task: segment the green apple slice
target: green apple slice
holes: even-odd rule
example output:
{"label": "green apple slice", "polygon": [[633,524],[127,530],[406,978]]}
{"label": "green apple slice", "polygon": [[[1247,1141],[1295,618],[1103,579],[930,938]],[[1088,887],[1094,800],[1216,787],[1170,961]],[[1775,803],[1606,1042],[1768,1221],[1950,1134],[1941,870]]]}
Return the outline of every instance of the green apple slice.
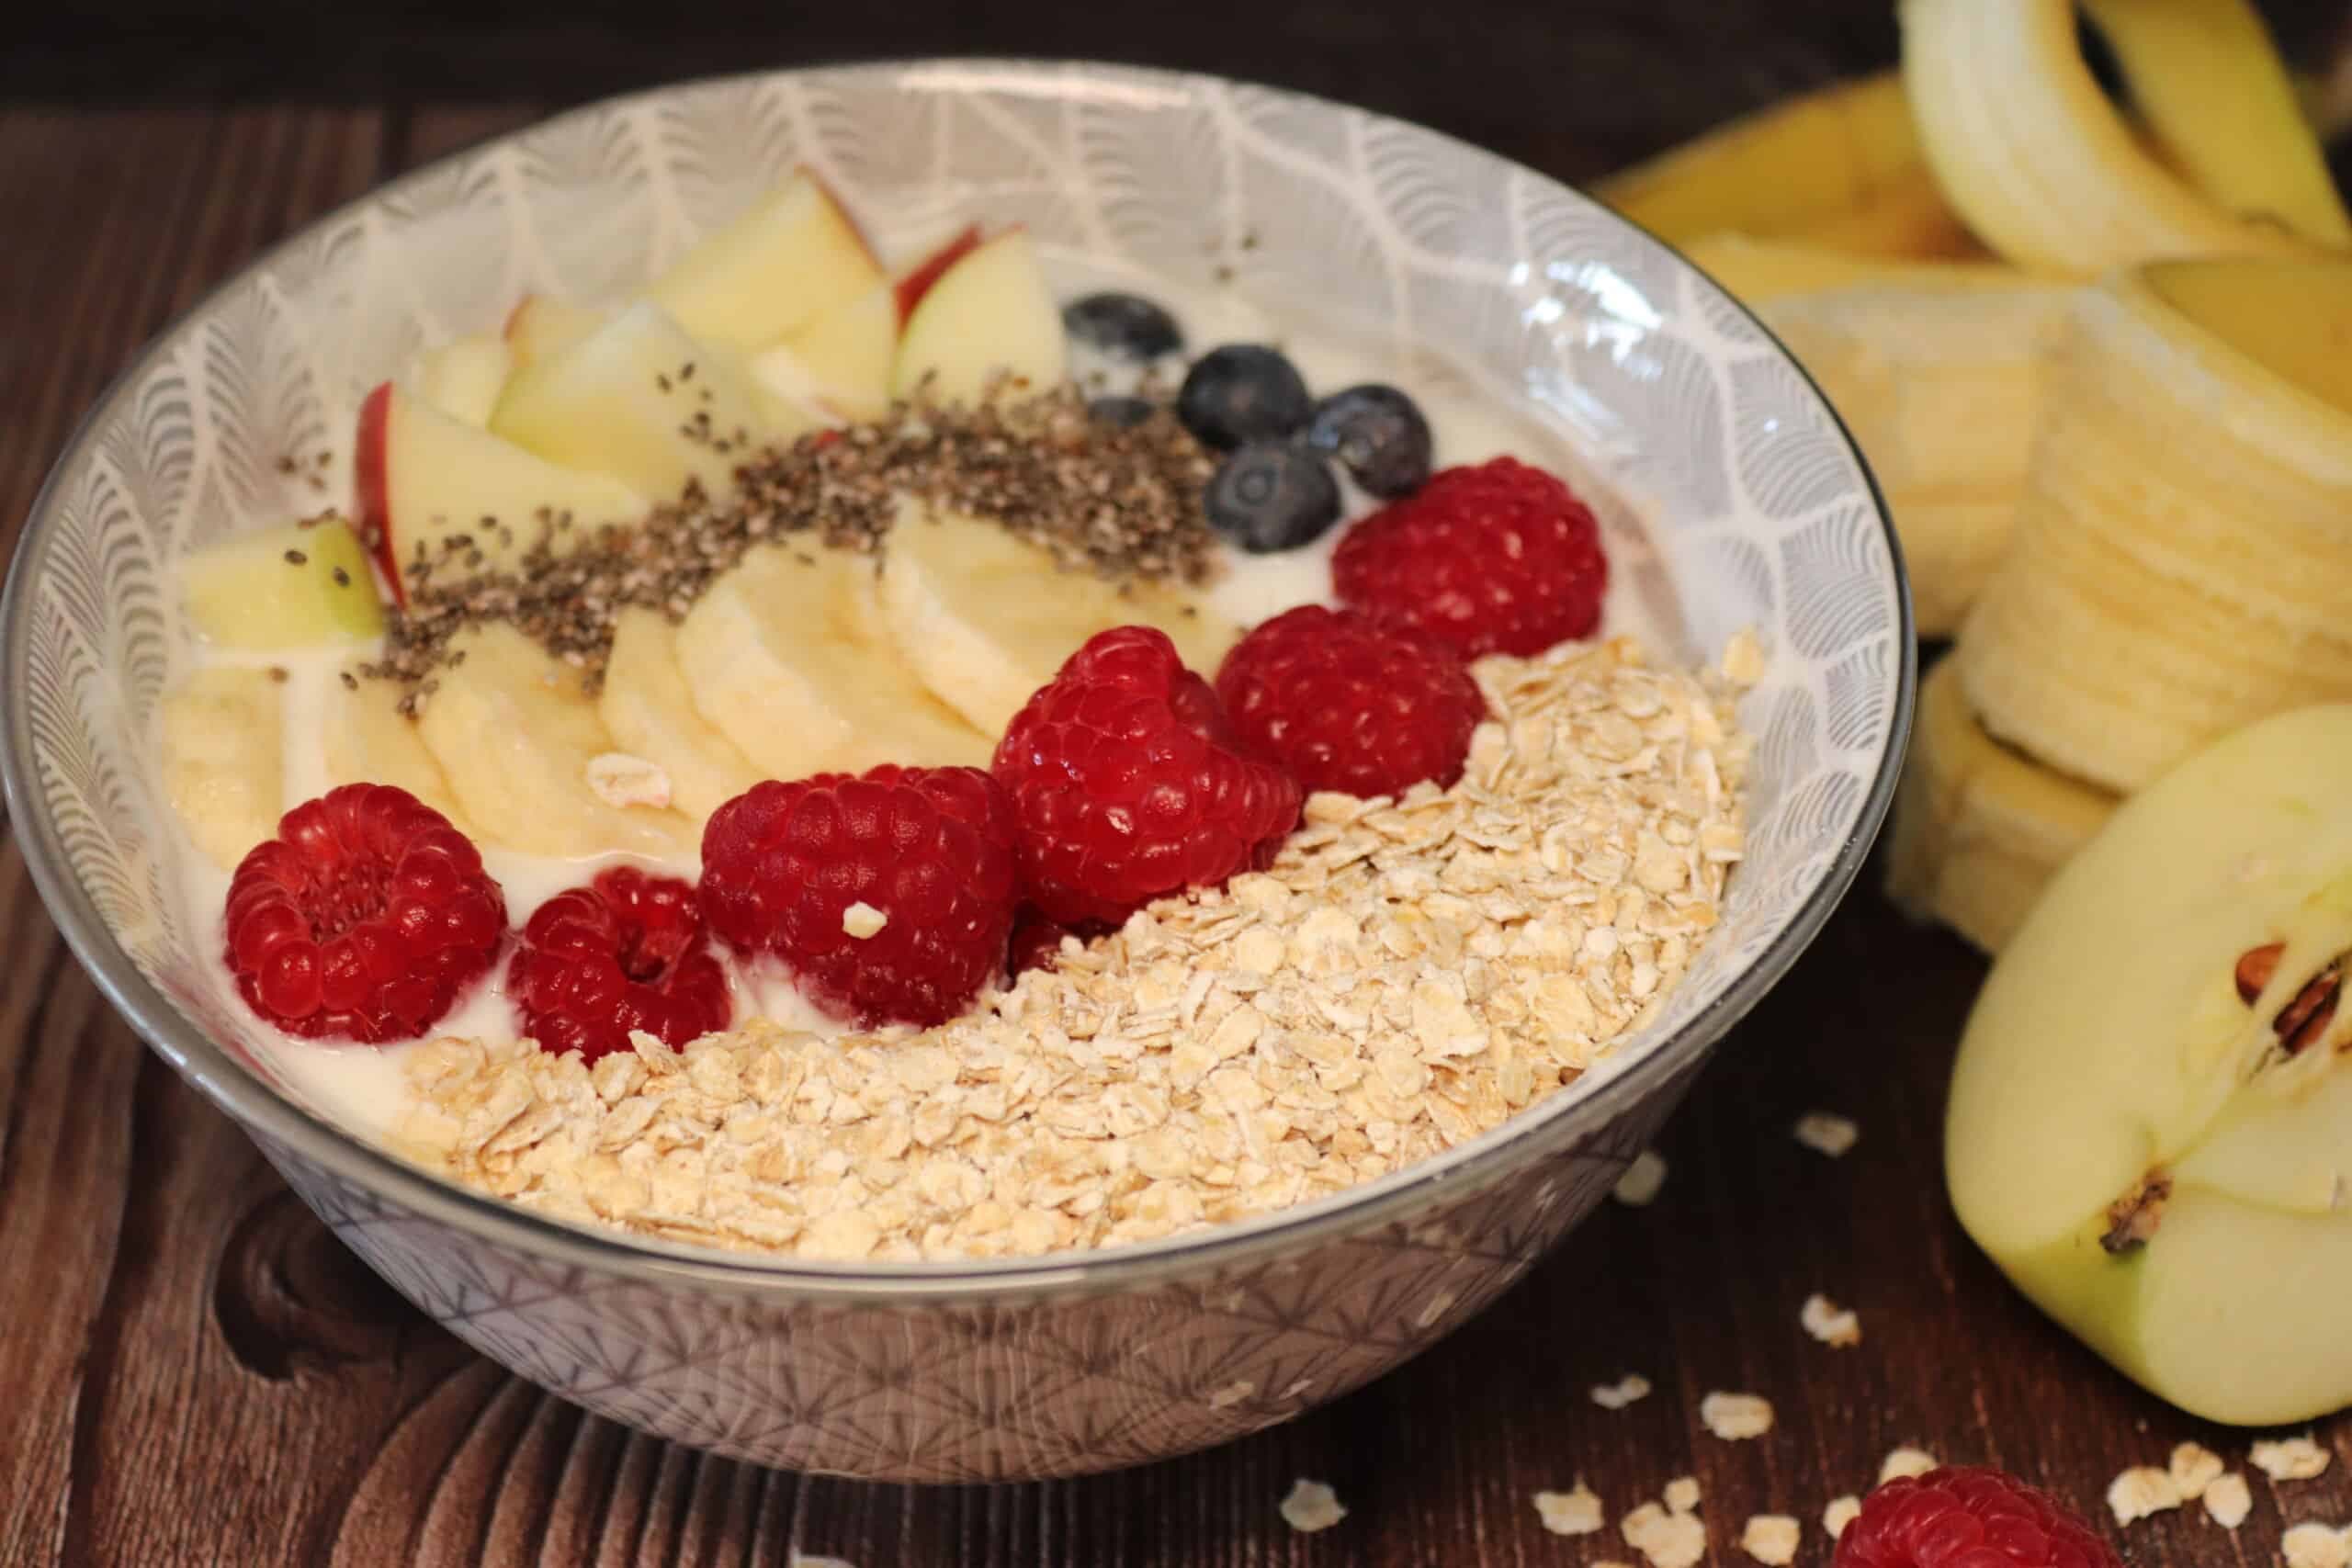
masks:
{"label": "green apple slice", "polygon": [[2280,715],[2217,742],[2131,800],[2059,874],[1996,964],[1970,1020],[1954,1075],[1947,1121],[1947,1181],[1962,1226],[2023,1291],[2115,1365],[2157,1394],[2205,1418],[2248,1425],[2302,1421],[2352,1404],[2352,1337],[2341,1328],[2352,1276],[2352,1008],[2337,1007],[2343,961],[2352,942],[2352,705]]}
{"label": "green apple slice", "polygon": [[383,611],[367,552],[353,530],[341,518],[327,518],[240,535],[191,555],[183,562],[181,580],[190,619],[198,636],[220,647],[266,651],[369,640],[382,634]]}

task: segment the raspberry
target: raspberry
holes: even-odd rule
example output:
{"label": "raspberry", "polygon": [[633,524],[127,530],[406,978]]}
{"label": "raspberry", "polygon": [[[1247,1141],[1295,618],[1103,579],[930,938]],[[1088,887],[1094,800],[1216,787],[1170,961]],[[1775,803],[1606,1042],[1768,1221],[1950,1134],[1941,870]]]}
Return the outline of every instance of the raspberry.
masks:
{"label": "raspberry", "polygon": [[2046,1495],[1993,1469],[1954,1467],[1892,1482],[1873,1492],[1838,1540],[1831,1568],[2123,1568],[2118,1552]]}
{"label": "raspberry", "polygon": [[693,886],[680,879],[652,876],[626,866],[603,871],[586,886],[571,888],[544,902],[530,918],[508,970],[508,993],[522,1011],[526,1032],[551,1055],[578,1051],[585,1063],[629,1046],[631,1031],[645,1031],[675,1048],[727,1026],[732,1012],[727,979],[708,943]]}
{"label": "raspberry", "polygon": [[1020,823],[1019,864],[1029,896],[1043,914],[1065,924],[1117,923],[1155,897],[1221,884],[1241,869],[1266,864],[1298,818],[1302,792],[1286,767],[1243,748],[1206,680],[1183,667],[1169,637],[1156,628],[1127,626],[1092,637],[1011,721],[994,756],[994,774],[1012,798]]}
{"label": "raspberry", "polygon": [[1291,610],[1257,626],[1226,656],[1216,687],[1236,732],[1257,750],[1285,761],[1306,791],[1330,790],[1364,797],[1396,795],[1425,778],[1448,787],[1460,777],[1473,732],[1486,713],[1483,698],[1466,669],[1450,651],[1407,632],[1382,628],[1355,613],[1308,605]]}
{"label": "raspberry", "polygon": [[1003,970],[1018,895],[1012,805],[989,773],[969,767],[905,768],[885,763],[857,776],[827,773],[790,783],[764,782],[719,807],[705,827],[700,905],[712,929],[739,949],[779,957],[818,1007],[865,1026],[899,1022],[928,1027],[958,1016]]}
{"label": "raspberry", "polygon": [[1421,634],[1473,659],[1495,652],[1529,656],[1592,631],[1599,618],[1609,573],[1593,513],[1559,479],[1506,456],[1479,465],[1453,467],[1436,474],[1417,492],[1365,516],[1341,536],[1331,562],[1332,581],[1340,603],[1384,625]]}
{"label": "raspberry", "polygon": [[360,783],[338,787],[284,814],[277,836],[251,850],[233,874],[225,906],[226,960],[245,1001],[260,1017],[294,1035],[378,1043],[421,1036],[450,1010],[464,987],[489,969],[507,927],[503,892],[484,869],[476,847],[442,816],[399,788]]}

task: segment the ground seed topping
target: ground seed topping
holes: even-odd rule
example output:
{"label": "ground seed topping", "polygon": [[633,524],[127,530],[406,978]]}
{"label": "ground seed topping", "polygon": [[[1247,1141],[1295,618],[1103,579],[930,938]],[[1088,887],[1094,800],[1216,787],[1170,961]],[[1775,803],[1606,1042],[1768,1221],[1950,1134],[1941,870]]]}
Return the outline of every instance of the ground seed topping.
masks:
{"label": "ground seed topping", "polygon": [[1204,581],[1214,539],[1199,502],[1213,466],[1208,453],[1166,408],[1125,429],[1089,419],[1077,389],[1066,387],[1038,398],[947,409],[900,405],[881,422],[806,434],[788,446],[753,453],[738,471],[736,493],[720,502],[695,490],[633,525],[611,526],[568,514],[478,521],[480,534],[528,544],[514,570],[485,573],[474,534],[447,536],[440,554],[401,563],[409,604],[390,616],[385,658],[366,671],[415,688],[447,656],[447,642],[462,628],[484,621],[509,621],[560,659],[597,675],[610,649],[615,620],[624,608],[644,605],[681,618],[710,583],[756,545],[791,535],[868,554],[879,550],[903,497],[997,521],[1052,552],[1064,566],[1114,579]]}

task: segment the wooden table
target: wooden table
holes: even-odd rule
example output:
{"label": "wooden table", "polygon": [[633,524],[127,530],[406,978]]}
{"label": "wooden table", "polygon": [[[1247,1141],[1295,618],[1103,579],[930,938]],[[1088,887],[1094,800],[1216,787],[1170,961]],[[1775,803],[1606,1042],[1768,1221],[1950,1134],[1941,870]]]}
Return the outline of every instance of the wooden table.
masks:
{"label": "wooden table", "polygon": [[[1784,1510],[1805,1519],[1804,1564],[1827,1562],[1817,1517],[1829,1497],[1864,1489],[1897,1443],[2012,1469],[2096,1511],[2109,1477],[2194,1437],[2242,1464],[2247,1438],[2189,1420],[2123,1382],[2014,1295],[1952,1224],[1938,1179],[1941,1086],[1980,964],[1951,938],[1905,928],[1869,886],[1853,897],[1794,974],[1729,1042],[1662,1146],[1672,1175],[1651,1208],[1605,1207],[1519,1290],[1428,1356],[1334,1406],[1225,1450],[1089,1481],[985,1490],[891,1488],[765,1472],[651,1441],[547,1397],[444,1336],[342,1251],[224,1118],[183,1086],[105,1006],[46,920],[13,842],[0,842],[0,1564],[783,1564],[796,1551],[888,1565],[1581,1564],[1634,1555],[1611,1534],[1572,1543],[1542,1532],[1531,1495],[1586,1478],[1617,1516],[1685,1472],[1700,1479],[1716,1562],[1731,1563],[1747,1514]],[[259,247],[401,167],[542,113],[547,102],[381,107],[192,102],[181,107],[46,108],[20,96],[0,99],[0,517],[9,539],[73,423],[137,345]],[[1812,33],[1770,47],[1746,6],[1690,79],[1622,44],[1563,55],[1550,101],[1498,107],[1465,91],[1433,106],[1394,80],[1354,91],[1574,177],[1892,45],[1875,7],[1817,4]],[[2320,1429],[2340,1460],[2324,1479],[2276,1493],[2256,1475],[2255,1517],[2233,1538],[2190,1509],[2131,1530],[2140,1568],[2275,1563],[2283,1522],[2352,1518],[2352,1421]],[[1768,1395],[1779,1425],[1761,1441],[1721,1442],[1698,1419],[1700,1396],[1717,1388]],[[1331,1482],[1351,1514],[1313,1538],[1291,1532],[1275,1505],[1295,1476]],[[1799,1303],[1816,1290],[1860,1310],[1864,1343],[1831,1350],[1799,1328]],[[1841,1161],[1800,1147],[1789,1127],[1812,1107],[1855,1117],[1862,1142]],[[1657,1392],[1620,1415],[1598,1409],[1585,1390],[1633,1370]],[[1250,73],[1347,92],[1349,84],[1261,62]],[[39,90],[27,51],[0,70],[0,89]]]}

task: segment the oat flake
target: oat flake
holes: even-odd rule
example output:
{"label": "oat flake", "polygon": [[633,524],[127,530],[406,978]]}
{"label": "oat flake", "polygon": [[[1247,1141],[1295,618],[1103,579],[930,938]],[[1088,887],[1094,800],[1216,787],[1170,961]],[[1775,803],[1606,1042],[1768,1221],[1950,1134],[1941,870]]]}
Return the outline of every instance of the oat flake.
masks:
{"label": "oat flake", "polygon": [[1815,1111],[1803,1114],[1794,1125],[1793,1134],[1798,1142],[1830,1158],[1842,1157],[1859,1140],[1859,1127],[1850,1119],[1829,1112]]}
{"label": "oat flake", "polygon": [[2181,1506],[2184,1497],[2169,1472],[2148,1465],[2128,1468],[2114,1478],[2107,1491],[2106,1502],[2118,1526],[2127,1526],[2138,1520]]}
{"label": "oat flake", "polygon": [[2225,1465],[2219,1455],[2195,1442],[2183,1442],[2176,1447],[2169,1457],[2168,1472],[2183,1500],[2197,1500],[2202,1496],[2211,1483],[2222,1476]]}
{"label": "oat flake", "polygon": [[1594,1404],[1607,1410],[1621,1411],[1652,1393],[1652,1386],[1647,1379],[1637,1373],[1628,1373],[1613,1384],[1594,1385],[1589,1391],[1589,1396]]}
{"label": "oat flake", "polygon": [[1692,1568],[1706,1556],[1706,1536],[1704,1527],[1693,1514],[1672,1514],[1654,1501],[1637,1507],[1621,1521],[1620,1529],[1624,1540],[1645,1558],[1653,1568]]}
{"label": "oat flake", "polygon": [[1278,1506],[1281,1515],[1291,1529],[1303,1533],[1314,1533],[1331,1528],[1344,1519],[1348,1511],[1338,1500],[1332,1488],[1325,1483],[1300,1478]]}
{"label": "oat flake", "polygon": [[887,926],[888,916],[879,909],[861,900],[853,903],[843,910],[841,919],[842,931],[854,940],[866,940],[879,933]]}
{"label": "oat flake", "polygon": [[1852,1495],[1846,1495],[1834,1499],[1826,1506],[1822,1517],[1823,1529],[1833,1542],[1839,1539],[1846,1529],[1862,1511],[1860,1498]]}
{"label": "oat flake", "polygon": [[2203,1488],[2202,1502],[2208,1516],[2224,1529],[2233,1531],[2242,1526],[2252,1511],[2251,1489],[2242,1473],[2231,1472],[2214,1478]]}
{"label": "oat flake", "polygon": [[1823,1294],[1816,1293],[1808,1297],[1801,1306],[1800,1322],[1805,1331],[1818,1341],[1834,1348],[1847,1348],[1860,1344],[1862,1337],[1858,1314],[1849,1309],[1841,1309]]}
{"label": "oat flake", "polygon": [[1701,1407],[1702,1421],[1715,1437],[1727,1440],[1742,1440],[1759,1437],[1772,1429],[1774,1416],[1771,1404],[1761,1397],[1748,1393],[1712,1393],[1703,1397]]}
{"label": "oat flake", "polygon": [[2352,1530],[2314,1522],[2295,1525],[2283,1533],[2281,1548],[2288,1568],[2346,1568],[2352,1563]]}
{"label": "oat flake", "polygon": [[2251,1462],[2276,1482],[2314,1479],[2327,1470],[2331,1455],[2306,1435],[2283,1439],[2256,1441],[2251,1446]]}
{"label": "oat flake", "polygon": [[1794,1561],[1802,1534],[1800,1522],[1792,1517],[1782,1515],[1756,1515],[1747,1521],[1741,1539],[1741,1549],[1750,1557],[1770,1568],[1785,1568]]}
{"label": "oat flake", "polygon": [[1661,1190],[1668,1174],[1667,1162],[1654,1151],[1643,1150],[1621,1175],[1612,1190],[1612,1195],[1617,1201],[1630,1207],[1645,1207],[1654,1201]]}
{"label": "oat flake", "polygon": [[1881,1462],[1877,1483],[1883,1486],[1893,1480],[1917,1476],[1938,1468],[1939,1461],[1933,1454],[1916,1447],[1903,1446],[1891,1450]]}
{"label": "oat flake", "polygon": [[1538,1491],[1532,1499],[1544,1530],[1556,1535],[1577,1536],[1596,1533],[1604,1528],[1605,1520],[1600,1499],[1579,1479],[1570,1492]]}
{"label": "oat flake", "polygon": [[1699,1507],[1702,1498],[1702,1488],[1694,1476],[1681,1476],[1669,1481],[1662,1492],[1662,1498],[1669,1512],[1676,1514],[1686,1514],[1695,1511]]}

